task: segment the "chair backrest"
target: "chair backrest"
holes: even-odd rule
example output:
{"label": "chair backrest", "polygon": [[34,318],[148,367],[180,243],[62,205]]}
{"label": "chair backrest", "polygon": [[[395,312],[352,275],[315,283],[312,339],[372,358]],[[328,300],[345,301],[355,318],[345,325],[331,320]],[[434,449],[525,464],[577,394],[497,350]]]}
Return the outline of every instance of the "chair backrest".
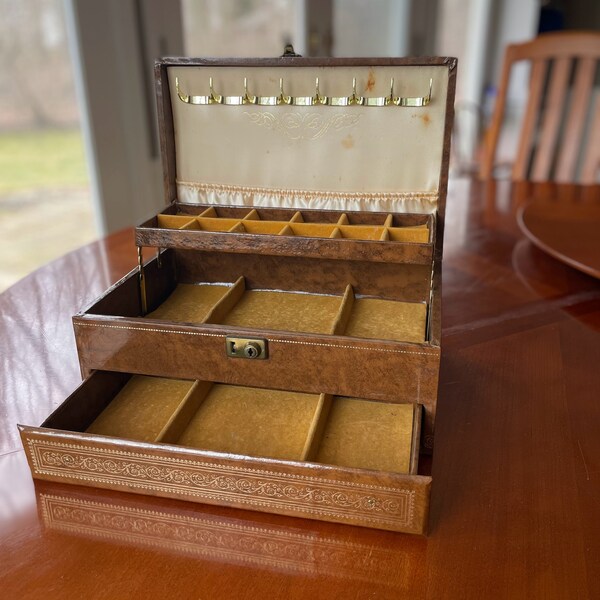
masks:
{"label": "chair backrest", "polygon": [[497,100],[492,118],[484,143],[480,172],[482,178],[487,179],[493,175],[495,157],[504,115],[511,69],[514,63],[527,60],[532,64],[528,98],[511,177],[514,180],[576,182],[588,184],[597,182],[600,163],[600,94],[593,93],[598,61],[600,57],[600,32],[575,32],[545,33],[530,42],[507,46]]}

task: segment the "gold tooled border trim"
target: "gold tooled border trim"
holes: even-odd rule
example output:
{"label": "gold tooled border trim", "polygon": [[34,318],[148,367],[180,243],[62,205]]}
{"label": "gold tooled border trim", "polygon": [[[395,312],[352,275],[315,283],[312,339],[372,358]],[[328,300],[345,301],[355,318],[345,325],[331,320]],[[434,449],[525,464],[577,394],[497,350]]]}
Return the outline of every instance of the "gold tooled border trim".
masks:
{"label": "gold tooled border trim", "polygon": [[[326,347],[355,350],[381,352],[403,354],[429,356],[437,356],[437,352],[424,352],[371,347],[353,346],[337,344],[331,344],[293,340],[287,340],[268,337],[269,342],[287,344],[305,345],[319,347]],[[108,329],[139,331],[159,333],[189,335],[203,337],[215,337],[222,338],[227,337],[223,334],[215,334],[203,332],[196,332],[174,329],[164,329],[144,327],[137,327],[114,325],[110,325],[99,323],[76,322],[74,326],[92,327]]]}
{"label": "gold tooled border trim", "polygon": [[[34,470],[37,474],[100,483],[108,482],[119,487],[145,489],[166,492],[173,496],[193,496],[212,499],[223,504],[233,502],[269,509],[280,507],[300,514],[312,514],[340,519],[350,522],[368,522],[379,524],[399,525],[408,528],[413,527],[416,491],[347,481],[342,482],[311,476],[276,472],[245,466],[225,465],[168,456],[156,456],[117,449],[72,444],[29,437],[27,442]],[[106,462],[116,468],[115,460],[129,460],[129,466],[156,470],[157,478],[161,469],[189,469],[201,471],[220,480],[223,476],[229,485],[237,484],[231,490],[223,488],[220,481],[216,481],[212,488],[186,484],[182,479],[179,486],[178,479],[169,471],[162,485],[159,480],[144,480],[142,476],[133,478],[107,474],[102,475],[98,462],[104,454]],[[321,508],[299,501],[290,490],[299,485],[315,486],[310,491],[311,495],[321,495],[323,503]],[[289,502],[269,493],[261,495],[262,501],[249,496],[252,479],[258,488],[278,486],[289,496]],[[44,450],[69,454],[68,466],[45,465],[42,454]],[[369,495],[355,499],[359,506],[347,506],[349,488],[356,488],[374,496]],[[91,461],[89,470],[79,469],[72,456],[73,450],[81,460],[86,455]],[[403,508],[396,513],[386,504],[392,499]],[[386,496],[388,500],[376,496],[377,492]],[[374,511],[382,511],[376,515],[368,515]],[[262,482],[258,477],[267,477]]]}

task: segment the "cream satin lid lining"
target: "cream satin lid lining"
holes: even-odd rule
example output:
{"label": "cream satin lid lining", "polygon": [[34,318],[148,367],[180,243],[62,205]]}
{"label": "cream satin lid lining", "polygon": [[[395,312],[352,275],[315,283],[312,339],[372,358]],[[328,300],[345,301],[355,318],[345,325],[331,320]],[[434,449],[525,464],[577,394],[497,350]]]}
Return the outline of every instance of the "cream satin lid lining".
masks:
{"label": "cream satin lid lining", "polygon": [[[209,66],[172,66],[168,68],[169,85],[174,129],[178,201],[190,203],[367,211],[383,211],[429,213],[436,210],[443,162],[443,150],[449,70],[447,65],[337,66],[333,67],[295,66]],[[342,95],[356,79],[358,93],[373,97],[389,94],[391,77],[395,82],[395,93],[405,96],[421,95],[432,84],[431,103],[422,107],[378,106],[261,106],[193,105],[180,100],[175,83],[175,77],[187,94],[203,94],[210,89],[210,82],[223,94],[238,94],[246,77],[254,93],[269,95],[278,91],[281,78],[288,93],[296,95],[311,94],[317,77],[323,94]]]}

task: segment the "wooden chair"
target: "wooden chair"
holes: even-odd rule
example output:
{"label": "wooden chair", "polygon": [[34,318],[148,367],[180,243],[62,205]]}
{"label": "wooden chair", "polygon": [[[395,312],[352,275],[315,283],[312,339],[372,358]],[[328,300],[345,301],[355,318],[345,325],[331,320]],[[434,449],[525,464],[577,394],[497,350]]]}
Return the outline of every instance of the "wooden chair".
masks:
{"label": "wooden chair", "polygon": [[[511,177],[515,181],[521,180],[593,183],[597,182],[600,163],[600,94],[593,94],[595,76],[600,52],[600,32],[562,32],[543,34],[528,43],[509,45],[506,50],[497,100],[491,122],[484,141],[480,172],[480,178],[492,178],[496,152],[506,104],[507,91],[511,69],[514,63],[527,60],[532,63],[529,93]],[[569,101],[567,95],[569,87],[571,92]]]}

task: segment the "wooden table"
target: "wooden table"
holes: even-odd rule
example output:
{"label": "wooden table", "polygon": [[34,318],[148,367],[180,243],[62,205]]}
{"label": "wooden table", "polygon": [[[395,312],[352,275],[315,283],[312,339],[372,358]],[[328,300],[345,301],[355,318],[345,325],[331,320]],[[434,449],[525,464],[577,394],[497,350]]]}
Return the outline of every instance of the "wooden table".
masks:
{"label": "wooden table", "polygon": [[18,437],[15,423],[39,424],[80,380],[70,316],[135,264],[132,231],[118,233],[45,266],[0,296],[2,354],[0,400],[0,594],[2,598],[178,598],[479,598],[600,598],[600,287],[598,282],[546,256],[518,233],[514,216],[518,204],[528,197],[564,193],[597,202],[598,189],[516,186],[453,181],[448,201],[443,282],[444,302],[444,341],[437,426],[430,537],[424,538],[351,527],[53,484],[33,486]]}

